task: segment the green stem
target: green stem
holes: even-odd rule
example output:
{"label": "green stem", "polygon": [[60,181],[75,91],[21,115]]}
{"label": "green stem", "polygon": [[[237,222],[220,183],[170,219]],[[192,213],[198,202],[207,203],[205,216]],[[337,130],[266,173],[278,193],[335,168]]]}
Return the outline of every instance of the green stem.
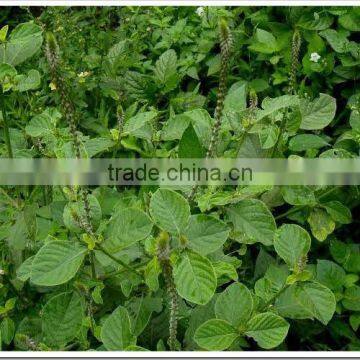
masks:
{"label": "green stem", "polygon": [[4,133],[5,141],[7,148],[9,158],[13,158],[13,154],[10,137],[9,126],[7,120],[7,116],[5,106],[4,95],[1,100],[2,114],[4,125]]}
{"label": "green stem", "polygon": [[91,267],[91,271],[92,277],[93,279],[97,279],[97,276],[95,266],[95,262],[94,255],[93,251],[90,251],[89,256],[90,263]]}
{"label": "green stem", "polygon": [[111,259],[125,268],[131,272],[142,278],[142,275],[136,270],[121,260],[117,258],[110,253],[104,248],[99,244],[97,244],[95,248],[100,251],[102,252],[106,255]]}

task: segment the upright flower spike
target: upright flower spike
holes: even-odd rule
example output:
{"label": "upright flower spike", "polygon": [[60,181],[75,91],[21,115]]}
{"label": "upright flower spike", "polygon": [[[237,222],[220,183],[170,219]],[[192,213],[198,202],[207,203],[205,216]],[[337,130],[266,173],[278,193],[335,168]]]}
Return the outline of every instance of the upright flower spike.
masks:
{"label": "upright flower spike", "polygon": [[[45,53],[49,65],[52,78],[52,83],[55,84],[56,89],[59,93],[61,102],[62,112],[69,126],[73,142],[73,146],[76,158],[81,158],[80,142],[77,130],[76,110],[73,102],[71,99],[65,80],[62,75],[61,70],[61,61],[59,47],[55,37],[53,33],[47,31],[46,36],[46,46]],[[85,211],[85,217],[84,222],[87,224],[83,227],[85,231],[91,234],[93,232],[91,223],[90,206],[86,190],[82,188],[80,190]]]}
{"label": "upright flower spike", "polygon": [[220,130],[224,106],[224,100],[226,95],[227,89],[226,83],[227,79],[228,68],[232,45],[232,38],[230,30],[228,27],[226,20],[222,19],[219,25],[220,40],[221,56],[221,64],[220,69],[219,84],[217,96],[217,102],[214,116],[216,121],[212,130],[212,134],[209,146],[206,157],[212,157],[217,143],[219,130]]}
{"label": "upright flower spike", "polygon": [[169,257],[170,255],[170,240],[169,235],[165,232],[161,232],[157,240],[157,256],[160,263],[162,269],[162,273],[165,280],[166,287],[170,300],[169,307],[170,307],[169,330],[169,336],[168,343],[171,351],[176,350],[177,336],[178,310],[178,297],[173,277],[172,268]]}
{"label": "upright flower spike", "polygon": [[[227,78],[230,56],[233,42],[231,33],[227,23],[225,19],[221,19],[219,26],[220,47],[221,51],[221,61],[220,68],[219,83],[217,97],[217,102],[214,115],[215,121],[212,131],[211,137],[208,149],[206,155],[207,158],[211,158],[214,154],[216,148],[218,137],[219,132],[221,125],[222,118],[224,106],[224,102],[227,91]],[[196,183],[192,188],[187,198],[190,201],[192,201],[196,193],[198,186]]]}
{"label": "upright flower spike", "polygon": [[297,70],[299,62],[299,56],[301,44],[301,36],[300,32],[296,29],[295,30],[292,38],[291,59],[290,80],[289,92],[294,94],[296,90]]}

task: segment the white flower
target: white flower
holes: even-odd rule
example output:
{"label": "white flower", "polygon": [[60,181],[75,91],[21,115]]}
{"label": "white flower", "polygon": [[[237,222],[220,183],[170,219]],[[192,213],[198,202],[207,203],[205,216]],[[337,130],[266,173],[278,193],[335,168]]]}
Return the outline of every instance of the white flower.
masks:
{"label": "white flower", "polygon": [[5,273],[6,272],[2,269],[0,269],[0,275],[4,275]]}
{"label": "white flower", "polygon": [[76,75],[81,78],[82,78],[86,77],[90,75],[90,72],[86,71],[84,72],[82,72]]}
{"label": "white flower", "polygon": [[321,57],[317,52],[313,52],[315,53],[311,53],[310,57],[310,61],[317,63]]}
{"label": "white flower", "polygon": [[204,7],[198,7],[196,10],[196,14],[201,17],[203,16],[205,12]]}

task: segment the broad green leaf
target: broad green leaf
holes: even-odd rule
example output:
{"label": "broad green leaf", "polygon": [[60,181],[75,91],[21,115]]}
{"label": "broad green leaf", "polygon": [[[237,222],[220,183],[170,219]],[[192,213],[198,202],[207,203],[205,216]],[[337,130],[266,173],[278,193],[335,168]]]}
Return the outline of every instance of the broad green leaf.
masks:
{"label": "broad green leaf", "polygon": [[194,337],[195,342],[202,348],[208,350],[216,351],[223,350],[227,349],[239,336],[238,332],[232,325],[227,322],[223,320],[217,319],[211,319],[202,324],[196,331]]}
{"label": "broad green leaf", "polygon": [[19,25],[13,30],[9,38],[8,42],[0,44],[0,63],[7,63],[14,66],[18,65],[26,60],[30,58],[40,49],[43,40],[42,35],[42,31],[41,27],[31,22],[27,22]]}
{"label": "broad green leaf", "polygon": [[226,288],[218,297],[215,304],[215,313],[217,318],[225,320],[234,326],[235,328],[244,327],[251,316],[253,309],[253,301],[252,296],[250,292],[246,286],[240,283],[233,283]]}
{"label": "broad green leaf", "polygon": [[251,337],[257,342],[259,346],[265,349],[271,349],[281,344],[284,340],[287,335],[290,326],[286,320],[281,317],[270,312],[269,312],[256,315],[251,319],[247,325],[247,330],[245,334],[250,337]]}
{"label": "broad green leaf", "polygon": [[311,238],[307,231],[301,227],[297,225],[293,224],[283,224],[277,231],[274,242],[274,246],[277,253],[290,267],[296,271],[298,267],[298,263],[306,256],[310,249],[311,243]]}
{"label": "broad green leaf", "polygon": [[319,98],[312,101],[305,99],[301,99],[300,103],[301,121],[300,128],[306,130],[317,130],[322,129],[330,124],[334,118],[336,110],[336,99],[326,94],[320,94]]}
{"label": "broad green leaf", "polygon": [[102,152],[107,151],[116,144],[115,143],[114,141],[108,138],[97,137],[92,139],[86,140],[84,144],[87,155],[90,158]]}
{"label": "broad green leaf", "polygon": [[174,266],[173,270],[173,274],[176,287],[180,296],[187,300],[200,305],[203,305],[209,302],[214,294],[217,284],[215,272],[211,263],[208,259],[192,251],[187,250],[181,254],[180,258]]}
{"label": "broad green leaf", "polygon": [[4,42],[6,39],[6,38],[8,31],[9,26],[7,25],[3,26],[0,30],[0,42]]}
{"label": "broad green leaf", "polygon": [[246,243],[252,243],[259,242],[267,246],[272,245],[275,233],[276,227],[275,221],[273,216],[267,207],[262,201],[254,199],[244,200],[235,205],[231,206],[227,208],[227,214],[229,219],[233,224],[235,232],[246,235]]}
{"label": "broad green leaf", "polygon": [[280,133],[280,129],[275,125],[270,125],[264,127],[258,132],[260,144],[261,144],[262,149],[268,149],[273,147],[276,143]]}
{"label": "broad green leaf", "polygon": [[343,300],[342,298],[342,303],[345,308],[349,310],[356,311],[360,311],[360,286],[355,285],[355,286],[350,287],[345,290]]}
{"label": "broad green leaf", "polygon": [[290,141],[289,144],[289,148],[291,151],[298,152],[306,151],[310,149],[319,149],[325,146],[329,146],[328,142],[321,137],[313,134],[302,134],[294,136]]}
{"label": "broad green leaf", "polygon": [[360,325],[360,313],[355,313],[349,316],[349,322],[353,330],[356,331],[359,329]]}
{"label": "broad green leaf", "polygon": [[154,257],[152,260],[147,263],[145,268],[144,271],[144,281],[151,291],[156,292],[159,288],[159,282],[158,278],[161,273],[161,269],[160,264],[157,257]]}
{"label": "broad green leaf", "polygon": [[30,281],[36,285],[43,286],[56,286],[65,283],[75,276],[84,259],[87,249],[77,243],[73,243],[69,241],[52,241],[45,244],[38,252],[33,260]]}
{"label": "broad green leaf", "polygon": [[169,49],[161,55],[157,61],[156,61],[154,73],[159,83],[164,87],[164,91],[167,92],[173,89],[177,86],[178,79],[179,79],[177,71],[177,58],[176,53],[173,49]]}
{"label": "broad green leaf", "polygon": [[358,244],[347,244],[339,241],[333,238],[330,243],[330,252],[335,261],[341,264],[346,271],[351,272],[360,272],[360,248]]}
{"label": "broad green leaf", "polygon": [[42,114],[37,115],[31,119],[29,123],[26,125],[25,130],[27,134],[33,137],[40,137],[48,135],[54,132],[57,123],[61,117],[61,113],[55,108],[48,108],[41,113]]}
{"label": "broad green leaf", "polygon": [[268,98],[268,97],[264,99],[261,105],[262,109],[257,110],[256,112],[256,116],[257,120],[261,120],[267,116],[271,115],[282,109],[299,105],[299,99],[297,96],[293,95],[285,95],[274,98]]}
{"label": "broad green leaf", "polygon": [[118,306],[113,312],[105,321],[103,324],[100,337],[104,345],[108,351],[114,351],[123,350],[131,345],[135,345],[136,338],[132,335],[131,330],[131,324],[129,315],[127,311],[123,306]]}
{"label": "broad green leaf", "polygon": [[327,287],[332,290],[337,290],[344,285],[345,279],[346,274],[343,268],[331,261],[327,260],[318,260],[316,270],[316,280]]}
{"label": "broad green leaf", "polygon": [[37,89],[41,84],[41,80],[39,71],[33,69],[29,71],[27,75],[22,74],[15,77],[16,85],[16,89],[20,92],[22,92]]}
{"label": "broad green leaf", "polygon": [[157,115],[157,111],[149,111],[147,112],[143,112],[136,115],[132,117],[125,123],[123,131],[123,135],[131,135],[137,138],[149,140],[150,141],[152,139],[153,129],[151,122],[155,119]]}
{"label": "broad green leaf", "polygon": [[[86,219],[86,214],[83,200],[76,202],[70,202],[65,206],[63,214],[63,220],[66,227],[70,230],[74,232],[79,233],[84,232],[82,225]],[[97,199],[94,195],[87,195],[90,208],[90,220],[94,230],[98,229],[102,215],[101,207]]]}
{"label": "broad green leaf", "polygon": [[141,210],[134,208],[126,208],[115,212],[115,213],[111,218],[106,228],[104,235],[105,240],[104,240],[103,244],[106,249],[112,253],[117,252],[139,241],[143,240],[150,235],[153,225],[149,217]]}
{"label": "broad green leaf", "polygon": [[330,45],[336,52],[341,53],[347,52],[348,48],[349,40],[348,42],[346,32],[340,32],[333,29],[328,29],[321,31],[319,34],[327,40]]}
{"label": "broad green leaf", "polygon": [[81,327],[83,319],[83,311],[82,300],[79,294],[75,292],[70,293],[62,293],[54,296],[47,302],[42,311],[42,327],[45,338],[45,342],[50,345],[65,345],[75,338]]}
{"label": "broad green leaf", "polygon": [[251,45],[247,47],[253,51],[265,54],[271,54],[279,50],[279,45],[276,39],[273,34],[269,32],[259,28],[257,28],[256,31],[254,38],[251,43]]}
{"label": "broad green leaf", "polygon": [[330,321],[335,311],[336,303],[335,297],[331,290],[324,286],[316,282],[299,282],[290,286],[280,295],[276,301],[275,306],[280,315],[286,317],[293,319],[313,319],[315,318],[325,325]]}
{"label": "broad green leaf", "polygon": [[339,201],[330,201],[321,205],[324,207],[333,220],[342,224],[350,224],[352,220],[352,215],[350,209],[344,205]]}
{"label": "broad green leaf", "polygon": [[224,111],[225,113],[230,111],[234,112],[239,112],[245,109],[246,109],[247,86],[246,82],[239,81],[239,82],[234,83],[230,88],[225,98],[224,103]]}
{"label": "broad green leaf", "polygon": [[205,157],[206,153],[205,149],[200,142],[196,133],[191,123],[190,123],[188,127],[185,131],[179,143],[178,156],[180,158],[201,158]]}
{"label": "broad green leaf", "polygon": [[333,232],[335,228],[335,223],[332,219],[330,215],[324,210],[319,208],[314,208],[311,212],[307,220],[310,226],[313,236],[320,241],[326,240],[327,236]]}
{"label": "broad green leaf", "polygon": [[306,186],[284,186],[282,187],[281,188],[281,193],[284,199],[288,204],[293,205],[309,205],[311,206],[316,205],[316,198],[314,192],[310,187]]}
{"label": "broad green leaf", "polygon": [[189,247],[201,254],[206,255],[219,249],[225,242],[229,235],[230,230],[226,224],[220,220],[208,215],[202,214],[192,215],[190,218],[189,224],[187,228],[184,233],[189,241]]}
{"label": "broad green leaf", "polygon": [[225,283],[229,282],[229,280],[237,281],[238,279],[238,275],[236,269],[236,268],[233,264],[226,262],[222,261],[218,261],[218,262],[213,263],[213,268],[214,268],[217,279],[218,286],[219,286]]}
{"label": "broad green leaf", "polygon": [[320,15],[311,11],[302,15],[297,25],[302,28],[308,30],[322,30],[326,29],[331,26],[331,25],[333,21],[333,17],[329,16],[325,13],[324,13]]}
{"label": "broad green leaf", "polygon": [[355,8],[349,8],[347,12],[347,13],[344,14],[340,16],[338,20],[340,25],[346,29],[351,31],[358,32],[360,31],[360,15],[359,11],[356,11]]}
{"label": "broad green leaf", "polygon": [[190,215],[190,208],[188,203],[183,196],[174,191],[166,189],[158,189],[152,196],[150,202],[150,214],[158,227],[173,234],[178,234],[183,233],[188,223]]}
{"label": "broad green leaf", "polygon": [[18,278],[22,281],[27,281],[30,277],[31,275],[32,263],[35,256],[31,256],[24,261],[17,270],[16,272],[17,278]]}

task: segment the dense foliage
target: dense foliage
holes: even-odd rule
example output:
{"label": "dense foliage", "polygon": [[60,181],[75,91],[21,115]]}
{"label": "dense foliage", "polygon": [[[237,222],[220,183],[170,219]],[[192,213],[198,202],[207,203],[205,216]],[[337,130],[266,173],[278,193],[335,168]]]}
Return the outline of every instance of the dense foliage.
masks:
{"label": "dense foliage", "polygon": [[[197,187],[159,188],[146,186],[118,187],[1,186],[0,191],[0,345],[3,350],[114,350],[360,350],[360,246],[359,215],[360,187],[280,186]],[[359,156],[360,136],[360,46],[357,40],[360,29],[360,8],[268,7],[217,8],[213,7],[30,8],[2,7],[0,11],[1,157],[188,157],[207,156],[232,157],[307,157],[350,158]]]}

